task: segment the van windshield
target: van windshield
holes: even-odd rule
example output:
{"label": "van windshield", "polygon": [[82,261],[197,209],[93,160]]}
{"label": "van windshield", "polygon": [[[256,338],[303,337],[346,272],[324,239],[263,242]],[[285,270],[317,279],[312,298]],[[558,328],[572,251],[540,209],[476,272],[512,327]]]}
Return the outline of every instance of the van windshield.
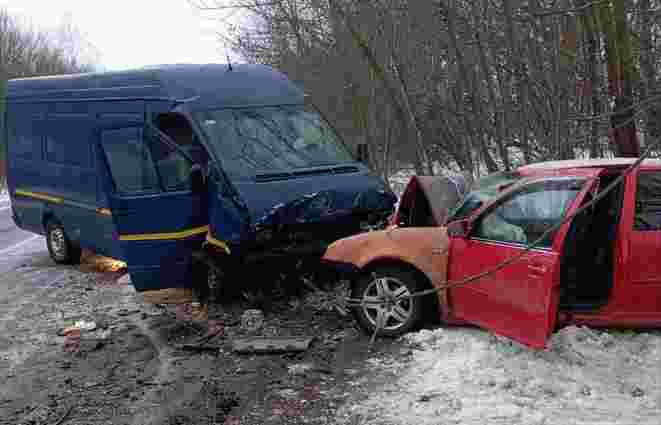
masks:
{"label": "van windshield", "polygon": [[196,113],[195,118],[219,157],[227,174],[233,177],[251,177],[257,174],[285,172],[297,169],[341,164],[355,161],[349,150],[343,145],[334,131],[319,113],[308,107],[301,105],[214,110]]}

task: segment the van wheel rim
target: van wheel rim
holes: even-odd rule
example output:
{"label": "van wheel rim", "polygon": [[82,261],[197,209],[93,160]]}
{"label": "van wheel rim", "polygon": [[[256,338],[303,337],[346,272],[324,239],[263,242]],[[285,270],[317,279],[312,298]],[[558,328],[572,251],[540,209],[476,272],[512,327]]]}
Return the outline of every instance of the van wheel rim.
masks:
{"label": "van wheel rim", "polygon": [[60,228],[55,228],[50,231],[51,250],[52,248],[53,253],[56,257],[60,259],[65,257],[66,253],[66,245],[64,231]]}
{"label": "van wheel rim", "polygon": [[372,280],[363,293],[363,311],[366,318],[375,329],[378,327],[384,330],[390,331],[399,329],[409,322],[413,312],[413,304],[410,291],[406,285],[398,279],[390,277],[383,277]]}

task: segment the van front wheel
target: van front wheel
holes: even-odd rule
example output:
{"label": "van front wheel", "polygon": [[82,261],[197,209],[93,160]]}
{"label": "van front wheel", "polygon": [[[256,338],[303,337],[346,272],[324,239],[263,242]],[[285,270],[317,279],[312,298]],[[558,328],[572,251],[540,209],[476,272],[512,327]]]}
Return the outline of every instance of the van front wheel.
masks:
{"label": "van front wheel", "polygon": [[69,265],[79,263],[80,259],[81,251],[80,247],[72,243],[66,234],[62,225],[54,220],[49,220],[46,227],[46,240],[49,253],[52,259],[58,264],[65,264]]}

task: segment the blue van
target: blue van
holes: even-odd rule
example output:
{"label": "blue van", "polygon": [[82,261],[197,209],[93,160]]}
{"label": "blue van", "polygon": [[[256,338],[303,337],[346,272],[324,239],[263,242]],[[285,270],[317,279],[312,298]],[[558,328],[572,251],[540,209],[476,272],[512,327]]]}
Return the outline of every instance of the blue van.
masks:
{"label": "blue van", "polygon": [[82,247],[126,262],[134,288],[139,292],[175,288],[192,288],[195,259],[203,258],[206,265],[249,264],[251,259],[269,256],[283,260],[321,256],[328,243],[385,220],[392,213],[396,198],[381,178],[372,174],[347,148],[330,125],[315,108],[307,104],[304,93],[284,75],[263,65],[167,65],[130,71],[19,79],[8,81],[6,118],[8,182],[16,226],[46,236],[49,252],[56,263],[75,263]]}

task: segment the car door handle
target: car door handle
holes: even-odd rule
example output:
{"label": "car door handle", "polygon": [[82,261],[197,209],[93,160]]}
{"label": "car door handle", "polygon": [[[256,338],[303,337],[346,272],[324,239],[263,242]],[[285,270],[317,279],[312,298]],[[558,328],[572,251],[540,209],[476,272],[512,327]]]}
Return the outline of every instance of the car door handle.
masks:
{"label": "car door handle", "polygon": [[536,274],[542,274],[546,272],[547,271],[547,267],[542,265],[529,265],[528,267],[530,271],[535,273]]}

